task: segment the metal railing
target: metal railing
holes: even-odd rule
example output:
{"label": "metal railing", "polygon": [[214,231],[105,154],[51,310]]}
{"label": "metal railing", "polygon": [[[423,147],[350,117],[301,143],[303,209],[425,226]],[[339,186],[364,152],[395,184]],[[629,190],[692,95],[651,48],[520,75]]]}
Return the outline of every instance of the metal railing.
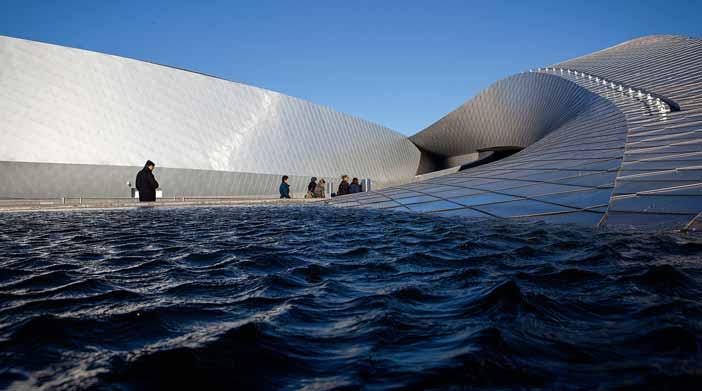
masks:
{"label": "metal railing", "polygon": [[[547,73],[555,73],[563,75],[573,75],[575,78],[582,77],[608,88],[627,94],[633,98],[641,100],[647,100],[649,104],[656,106],[661,113],[665,113],[673,111],[679,111],[680,107],[677,103],[670,99],[655,93],[650,92],[640,88],[635,88],[622,83],[612,81],[602,77],[575,70],[564,68],[547,67],[545,68],[537,68],[536,72]],[[529,72],[535,72],[531,68]]]}

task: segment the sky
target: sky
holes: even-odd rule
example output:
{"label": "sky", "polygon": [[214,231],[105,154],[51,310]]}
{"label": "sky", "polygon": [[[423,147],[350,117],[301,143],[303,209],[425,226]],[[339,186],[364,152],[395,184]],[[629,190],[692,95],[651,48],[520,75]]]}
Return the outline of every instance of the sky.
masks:
{"label": "sky", "polygon": [[0,34],[96,51],[188,69],[302,98],[385,126],[410,136],[436,121],[499,79],[605,48],[633,38],[653,34],[677,34],[702,38],[702,0],[656,1],[574,1],[469,1],[438,0],[428,1],[355,0],[232,1],[56,1],[0,0]]}

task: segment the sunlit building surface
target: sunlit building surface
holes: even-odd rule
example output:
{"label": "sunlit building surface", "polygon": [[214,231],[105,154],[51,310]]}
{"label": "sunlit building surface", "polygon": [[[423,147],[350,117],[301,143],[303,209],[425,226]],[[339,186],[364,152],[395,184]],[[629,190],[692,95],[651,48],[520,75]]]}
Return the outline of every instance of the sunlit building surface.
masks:
{"label": "sunlit building surface", "polygon": [[648,36],[558,64],[531,70],[499,81],[429,127],[408,138],[390,129],[285,95],[192,72],[126,58],[0,36],[0,198],[97,197],[126,197],[128,184],[146,159],[156,160],[164,196],[226,196],[274,194],[281,174],[291,175],[294,192],[302,192],[310,176],[336,178],[343,173],[373,180],[375,191],[335,198],[333,206],[387,209],[482,218],[504,218],[602,225],[696,226],[702,207],[702,40],[678,36]]}
{"label": "sunlit building surface", "polygon": [[0,197],[31,198],[66,197],[124,197],[131,194],[126,182],[133,184],[136,173],[149,158],[158,164],[156,173],[165,196],[227,196],[276,194],[281,175],[290,175],[293,194],[301,195],[311,176],[331,178],[346,173],[373,179],[379,184],[390,181],[398,182],[413,177],[418,167],[420,152],[405,136],[384,127],[293,97],[192,72],[116,56],[19,39],[0,37]]}
{"label": "sunlit building surface", "polygon": [[606,226],[694,226],[699,223],[702,209],[702,40],[676,36],[651,36],[634,40],[588,55],[514,76],[498,82],[473,99],[411,138],[414,143],[443,162],[483,149],[507,146],[525,148],[519,152],[501,160],[428,180],[335,200],[337,206],[393,209],[480,218],[510,218],[556,222],[574,222]]}

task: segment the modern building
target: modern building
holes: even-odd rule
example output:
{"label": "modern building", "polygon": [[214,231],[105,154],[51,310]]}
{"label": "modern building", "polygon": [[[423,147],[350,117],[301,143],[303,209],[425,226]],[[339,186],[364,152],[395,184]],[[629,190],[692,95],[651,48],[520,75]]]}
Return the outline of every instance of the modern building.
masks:
{"label": "modern building", "polygon": [[409,139],[384,127],[295,98],[193,72],[115,56],[0,36],[0,198],[95,197],[127,197],[128,183],[147,158],[156,161],[165,196],[223,196],[275,194],[280,175],[291,175],[297,192],[301,192],[310,176],[335,178],[342,174],[373,179],[376,191],[333,199],[333,206],[387,209],[481,218],[503,218],[608,225],[696,226],[702,207],[702,40],[678,36],[646,36],[586,56],[507,77]]}
{"label": "modern building", "polygon": [[302,194],[311,176],[331,178],[347,172],[379,183],[398,182],[414,177],[421,154],[410,140],[395,131],[309,102],[270,91],[166,66],[83,50],[0,36],[0,198],[105,197],[128,197],[137,172],[149,158],[157,164],[157,176],[165,196],[219,196],[276,195],[281,175],[290,175],[293,193]]}
{"label": "modern building", "polygon": [[[391,209],[479,218],[539,219],[554,222],[574,222],[604,226],[637,226],[696,227],[701,223],[702,201],[702,40],[678,36],[648,36],[558,64],[537,69],[502,80],[410,139],[422,150],[434,156],[433,164],[421,164],[431,170],[463,163],[464,171],[334,201],[337,206]],[[465,158],[482,150],[487,154],[499,152],[501,147],[523,148],[517,153],[498,161],[478,166]]]}

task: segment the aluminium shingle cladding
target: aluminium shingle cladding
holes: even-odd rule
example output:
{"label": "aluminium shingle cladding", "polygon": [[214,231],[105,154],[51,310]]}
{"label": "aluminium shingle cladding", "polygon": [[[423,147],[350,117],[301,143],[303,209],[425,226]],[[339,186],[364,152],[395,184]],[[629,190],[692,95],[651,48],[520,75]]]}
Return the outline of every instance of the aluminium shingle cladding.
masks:
{"label": "aluminium shingle cladding", "polygon": [[478,218],[515,218],[602,225],[699,227],[702,208],[702,40],[676,36],[652,36],[634,40],[585,56],[502,80],[456,110],[412,138],[422,149],[446,156],[509,143],[528,147],[509,158],[453,174],[364,194],[336,199],[332,204],[353,207],[379,208]]}
{"label": "aluminium shingle cladding", "polygon": [[[610,88],[604,90],[601,82],[596,88],[611,99],[627,117],[628,130],[623,161],[620,167],[604,224],[669,224],[696,226],[700,224],[699,214],[702,210],[702,40],[678,36],[650,36],[627,42],[605,50],[564,62],[555,66],[610,80]],[[679,107],[679,111],[671,111],[646,96],[639,97],[634,88],[645,90],[672,102]],[[632,90],[618,91],[617,84],[632,86]],[[586,83],[584,77],[578,82]]]}
{"label": "aluminium shingle cladding", "polygon": [[[292,97],[196,73],[115,56],[0,36],[0,197],[114,196],[127,194],[125,184],[147,158],[157,161],[168,195],[217,196],[275,194],[279,175],[291,174],[295,193],[303,192],[307,176],[334,177],[344,173],[373,179],[376,185],[414,181],[410,183],[332,200],[334,206],[378,208],[478,218],[507,218],[608,225],[699,227],[702,208],[702,40],[677,36],[649,36],[557,64],[505,78],[409,139],[384,127]],[[440,161],[457,162],[481,149],[501,146],[525,147],[521,152],[499,161],[442,176],[415,177],[422,156],[429,167]]]}
{"label": "aluminium shingle cladding", "polygon": [[497,82],[468,102],[410,138],[420,149],[442,156],[450,157],[471,153],[482,148],[500,146],[528,146],[571,119],[587,108],[591,97],[586,91],[574,84],[552,75],[527,73],[515,75]]}
{"label": "aluminium shingle cladding", "polygon": [[[336,177],[344,173],[381,182],[414,177],[421,153],[406,137],[382,126],[283,94],[178,69],[121,57],[8,37],[0,37],[0,166],[0,197],[53,197],[77,193],[86,197],[117,196],[127,194],[126,180],[131,180],[147,159],[155,161],[161,170],[202,170],[201,180],[186,188],[180,183],[162,183],[168,195],[260,194],[259,186],[240,181],[241,175],[231,177],[238,185],[205,180],[220,176],[208,172],[247,174],[246,178],[259,173],[262,180],[284,174],[301,176]],[[111,179],[105,186],[92,186],[77,165],[114,168],[99,173]],[[23,169],[41,176],[29,183],[10,176],[9,163],[27,163]],[[43,164],[63,164],[60,177],[49,173],[57,173]],[[266,193],[276,194],[277,186],[274,181]]]}

